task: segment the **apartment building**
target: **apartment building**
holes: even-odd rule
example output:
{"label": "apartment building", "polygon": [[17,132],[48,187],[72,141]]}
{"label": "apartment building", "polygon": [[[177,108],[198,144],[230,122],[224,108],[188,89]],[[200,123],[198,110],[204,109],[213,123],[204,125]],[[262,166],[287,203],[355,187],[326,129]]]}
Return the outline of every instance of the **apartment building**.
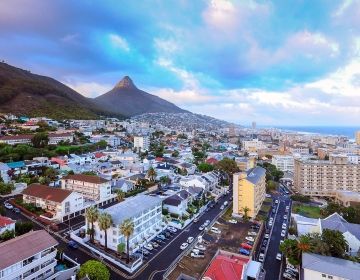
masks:
{"label": "apartment building", "polygon": [[92,175],[74,174],[76,175],[68,175],[61,180],[61,187],[64,189],[76,192],[82,194],[85,199],[95,201],[104,201],[108,200],[112,198],[111,193],[111,181],[102,178],[98,176]]}
{"label": "apartment building", "polygon": [[355,136],[355,141],[357,145],[360,145],[360,131],[356,131]]}
{"label": "apartment building", "polygon": [[4,143],[10,145],[25,144],[29,144],[33,143],[31,141],[33,137],[33,135],[16,135],[12,136],[4,136],[0,138],[0,143]]}
{"label": "apartment building", "polygon": [[266,147],[266,146],[263,142],[258,140],[259,139],[255,139],[253,140],[244,140],[242,143],[242,149],[246,151],[255,152],[259,150],[265,149]]}
{"label": "apartment building", "polygon": [[134,148],[141,149],[141,151],[145,151],[149,150],[150,144],[150,138],[147,136],[135,136],[134,139]]}
{"label": "apartment building", "polygon": [[273,155],[272,160],[272,164],[276,166],[276,168],[284,172],[290,171],[288,172],[294,172],[294,157],[290,155]]}
{"label": "apartment building", "polygon": [[307,160],[295,159],[294,170],[294,189],[304,195],[314,196],[335,197],[336,195],[336,191],[351,191],[360,192],[360,164],[351,164],[346,157],[337,156],[335,157],[330,157],[330,160]]}
{"label": "apartment building", "polygon": [[78,193],[68,190],[50,187],[44,185],[36,184],[31,184],[22,192],[23,196],[23,201],[26,203],[30,203],[34,204],[38,207],[40,207],[47,212],[42,216],[47,219],[54,221],[62,221],[67,220],[69,216],[73,217],[82,214],[84,211],[84,200],[82,195]]}
{"label": "apartment building", "polygon": [[72,143],[74,140],[73,134],[71,133],[50,133],[48,137],[49,137],[49,141],[48,144],[52,145],[56,145],[60,143],[61,142],[67,142]]}
{"label": "apartment building", "polygon": [[245,172],[241,172],[233,174],[233,215],[238,216],[244,215],[244,209],[246,206],[249,210],[247,214],[249,218],[254,218],[258,213],[265,198],[265,194],[266,190],[265,182],[266,170],[261,167],[256,167]]}
{"label": "apartment building", "polygon": [[56,247],[58,243],[53,237],[44,230],[39,230],[37,231],[31,231],[18,237],[11,239],[0,244],[0,280],[18,280],[22,279],[27,280],[33,279],[42,280],[65,280],[75,276],[78,269],[79,269],[79,265],[66,256],[63,257],[67,260],[67,265],[64,270],[58,271],[54,268],[58,265],[58,260],[56,259],[57,251]]}
{"label": "apartment building", "polygon": [[[130,238],[130,251],[134,252],[137,250],[147,242],[153,238],[163,229],[162,214],[162,199],[158,197],[146,195],[137,195],[103,210],[99,210],[110,214],[112,216],[113,224],[112,226],[108,231],[107,237],[108,241],[108,247],[117,252],[117,246],[122,243],[126,244],[126,239],[119,230],[119,226],[125,219],[131,219],[134,224],[134,232]],[[105,236],[103,231],[99,229],[97,221],[94,225],[95,233],[95,239],[103,245],[105,244]]]}

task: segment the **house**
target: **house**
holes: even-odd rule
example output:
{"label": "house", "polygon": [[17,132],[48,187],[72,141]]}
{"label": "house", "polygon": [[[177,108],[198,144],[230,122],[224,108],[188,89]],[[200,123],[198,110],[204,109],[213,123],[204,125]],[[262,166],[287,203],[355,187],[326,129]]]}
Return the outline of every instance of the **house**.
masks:
{"label": "house", "polygon": [[261,263],[253,261],[246,256],[225,251],[221,250],[218,250],[204,274],[202,279],[205,280],[209,279],[214,280],[238,280],[257,279],[261,279],[259,278],[261,271]]}
{"label": "house", "polygon": [[333,214],[323,219],[313,219],[304,217],[300,215],[292,214],[299,235],[304,235],[308,233],[317,233],[321,234],[324,229],[336,230],[340,231],[343,235],[349,246],[349,253],[352,255],[356,255],[360,249],[360,225],[347,222],[342,216],[337,213],[333,213]]}
{"label": "house", "polygon": [[167,209],[169,213],[175,214],[180,216],[187,215],[187,211],[188,205],[192,198],[190,193],[185,190],[182,190],[177,193],[173,195],[166,198],[163,202],[163,209]]}
{"label": "house", "polygon": [[[112,250],[117,251],[117,246],[122,243],[126,244],[126,239],[119,230],[119,225],[123,223],[124,220],[129,219],[134,223],[134,231],[130,238],[130,252],[134,252],[147,242],[156,236],[164,227],[162,220],[162,199],[155,196],[143,195],[138,195],[124,200],[124,201],[107,208],[99,211],[108,213],[112,216],[113,224],[111,228],[108,231],[107,237],[108,241],[108,247]],[[99,229],[97,221],[94,225],[95,233],[95,240],[99,242],[103,245],[105,244],[105,236],[103,231]]]}
{"label": "house", "polygon": [[6,136],[0,137],[0,143],[4,143],[10,145],[24,144],[28,144],[31,145],[32,143],[31,141],[33,137],[33,135],[28,135],[22,134],[24,135],[20,135]]}
{"label": "house", "polygon": [[333,257],[329,256],[325,256],[311,253],[303,253],[302,256],[302,279],[307,280],[321,280],[325,279],[344,280],[355,280],[359,279],[360,271],[360,264],[352,261]]}
{"label": "house", "polygon": [[50,133],[48,136],[49,140],[48,144],[51,145],[56,145],[60,143],[61,142],[67,142],[71,143],[74,141],[74,137],[72,133],[66,132],[68,133]]}
{"label": "house", "polygon": [[95,201],[107,201],[112,198],[111,189],[111,181],[102,178],[98,176],[92,175],[77,174],[73,175],[68,175],[61,180],[61,187],[64,189],[74,191],[83,195],[84,199]]}
{"label": "house", "polygon": [[32,184],[22,191],[23,197],[23,201],[26,203],[31,203],[45,210],[47,212],[41,217],[54,221],[60,222],[79,215],[84,212],[84,200],[82,195],[78,193],[68,190],[58,188],[54,188],[43,185],[37,184]]}
{"label": "house", "polygon": [[28,170],[26,166],[24,161],[19,161],[15,162],[11,162],[7,163],[7,165],[11,170],[10,172],[15,175],[25,174],[29,171]]}
{"label": "house", "polygon": [[4,233],[6,231],[15,231],[15,225],[16,221],[12,220],[11,218],[5,217],[0,215],[0,235]]}
{"label": "house", "polygon": [[124,192],[128,192],[134,190],[135,188],[135,183],[132,181],[125,179],[114,180],[112,187],[113,193],[116,190],[120,190]]}
{"label": "house", "polygon": [[55,268],[58,263],[56,246],[59,244],[53,237],[44,230],[39,230],[37,231],[32,231],[4,242],[0,243],[0,279],[20,279],[65,280],[74,277],[80,266],[80,265],[68,257],[63,252],[63,257],[66,262],[66,267],[62,270],[56,270]]}

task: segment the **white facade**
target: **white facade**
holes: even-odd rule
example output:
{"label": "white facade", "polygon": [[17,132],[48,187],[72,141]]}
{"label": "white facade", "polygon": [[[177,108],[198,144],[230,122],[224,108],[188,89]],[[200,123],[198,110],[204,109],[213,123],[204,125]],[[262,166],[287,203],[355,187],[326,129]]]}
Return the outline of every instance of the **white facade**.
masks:
{"label": "white facade", "polygon": [[150,138],[147,136],[135,136],[134,139],[134,148],[141,149],[141,151],[145,151],[149,150],[150,144]]}
{"label": "white facade", "polygon": [[266,146],[263,142],[258,140],[259,139],[255,139],[253,140],[244,140],[242,143],[242,149],[246,151],[255,151],[259,150],[267,148],[266,147]]}
{"label": "white facade", "polygon": [[288,171],[293,172],[294,172],[294,157],[289,155],[274,155],[272,158],[272,164],[276,166],[276,168],[284,172]]}
{"label": "white facade", "polygon": [[[111,214],[113,221],[113,226],[108,231],[107,237],[108,247],[109,248],[117,252],[117,246],[122,243],[126,244],[126,239],[120,232],[119,227],[125,219],[131,219],[134,224],[134,232],[130,239],[130,251],[134,252],[140,248],[143,245],[153,238],[163,229],[162,214],[162,199],[156,197],[145,195],[137,195],[103,210],[100,210]],[[94,223],[95,235],[95,239],[103,245],[105,245],[105,236],[104,232],[100,230],[98,224]]]}

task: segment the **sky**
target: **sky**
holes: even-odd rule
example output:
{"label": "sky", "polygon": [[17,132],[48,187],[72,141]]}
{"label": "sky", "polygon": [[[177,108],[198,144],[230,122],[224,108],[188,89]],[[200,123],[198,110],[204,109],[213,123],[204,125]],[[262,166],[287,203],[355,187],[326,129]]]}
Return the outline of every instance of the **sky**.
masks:
{"label": "sky", "polygon": [[101,1],[81,0],[72,1],[60,0],[43,1],[37,0],[0,0],[0,60],[36,73],[53,77],[88,97],[95,97],[108,91],[125,75],[129,75],[138,87],[190,111],[245,125],[255,121],[261,125],[296,125],[357,126],[360,121],[360,0],[277,0],[272,1],[240,0],[236,1],[224,0],[155,0],[139,1],[105,0]]}

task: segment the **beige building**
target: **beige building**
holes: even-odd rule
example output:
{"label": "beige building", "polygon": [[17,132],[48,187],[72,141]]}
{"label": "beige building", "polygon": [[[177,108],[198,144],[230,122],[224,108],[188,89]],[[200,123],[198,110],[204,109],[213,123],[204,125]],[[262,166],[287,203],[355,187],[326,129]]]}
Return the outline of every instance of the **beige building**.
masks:
{"label": "beige building", "polygon": [[360,145],[360,131],[357,131],[355,134],[355,140],[357,145]]}
{"label": "beige building", "polygon": [[260,167],[256,167],[246,172],[235,173],[233,176],[233,216],[243,216],[245,213],[244,208],[249,208],[247,213],[248,217],[253,218],[257,215],[265,198],[265,193],[266,189],[265,182],[266,170]]}
{"label": "beige building", "polygon": [[335,156],[330,158],[330,160],[295,160],[294,171],[294,189],[304,195],[314,196],[335,197],[336,195],[336,191],[351,191],[360,192],[360,165],[350,163],[341,156]]}

